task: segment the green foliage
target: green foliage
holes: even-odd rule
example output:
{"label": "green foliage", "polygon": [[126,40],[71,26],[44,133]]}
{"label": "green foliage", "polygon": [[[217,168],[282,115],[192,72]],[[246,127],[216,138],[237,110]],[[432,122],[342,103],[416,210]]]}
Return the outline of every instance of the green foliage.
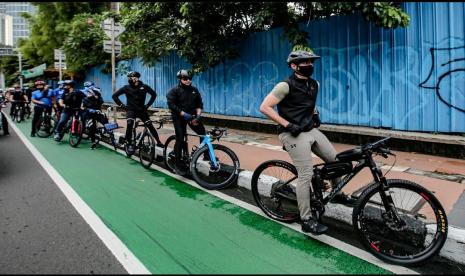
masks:
{"label": "green foliage", "polygon": [[408,26],[409,18],[402,10],[397,3],[391,2],[295,2],[291,3],[243,2],[156,2],[152,3],[146,2],[135,3],[127,1],[122,8],[122,23],[127,27],[127,32],[121,39],[125,47],[124,53],[125,57],[141,57],[145,64],[152,64],[173,50],[192,64],[195,72],[203,71],[229,58],[237,57],[239,41],[252,33],[276,27],[284,27],[284,37],[294,46],[308,47],[310,38],[307,32],[298,28],[300,23],[336,15],[342,15],[358,13],[367,20],[373,22],[377,25],[388,28],[404,27]]}
{"label": "green foliage", "polygon": [[[121,15],[109,11],[110,3],[92,2],[35,2],[38,11],[35,16],[25,15],[31,23],[32,28],[30,38],[20,43],[23,54],[34,66],[44,63],[51,64],[53,60],[53,49],[64,47],[67,57],[68,68],[73,71],[82,71],[91,66],[103,63],[109,65],[111,55],[103,52],[102,40],[106,38],[100,27],[100,22],[111,15],[127,29],[119,38],[123,43],[121,59],[140,57],[145,65],[152,65],[170,52],[174,52],[192,64],[194,72],[200,72],[212,67],[229,58],[236,58],[239,54],[239,42],[255,32],[283,26],[283,38],[290,42],[292,47],[305,47],[310,50],[310,35],[306,31],[299,28],[299,24],[336,15],[358,14],[366,20],[385,28],[407,27],[410,19],[397,2],[179,2],[121,2]],[[88,20],[94,22],[89,25]]]}
{"label": "green foliage", "polygon": [[20,49],[26,59],[29,59],[32,66],[36,66],[45,63],[50,66],[54,61],[54,49],[61,48],[71,28],[70,23],[76,14],[87,13],[102,13],[109,3],[77,2],[32,2],[37,8],[36,14],[33,16],[27,14],[23,16],[29,21],[31,28],[29,39],[19,42]]}
{"label": "green foliage", "polygon": [[66,54],[68,70],[75,72],[82,72],[86,69],[95,65],[105,63],[103,64],[111,65],[110,54],[103,52],[103,40],[108,39],[101,28],[100,25],[107,15],[105,14],[98,14],[82,13],[75,16],[69,25],[69,31],[68,35],[64,41],[63,48]]}

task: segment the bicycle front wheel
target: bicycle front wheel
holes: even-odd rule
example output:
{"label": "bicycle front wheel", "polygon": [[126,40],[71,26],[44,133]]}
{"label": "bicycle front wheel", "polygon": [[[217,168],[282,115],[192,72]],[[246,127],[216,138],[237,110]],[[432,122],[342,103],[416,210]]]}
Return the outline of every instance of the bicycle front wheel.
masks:
{"label": "bicycle front wheel", "polygon": [[438,253],[446,241],[448,224],[446,214],[438,199],[428,190],[413,182],[400,179],[389,179],[388,184],[388,190],[383,192],[392,197],[393,205],[391,211],[387,211],[381,199],[380,193],[381,189],[380,184],[375,183],[367,188],[362,194],[353,211],[353,224],[367,250],[384,261],[401,265],[410,265],[422,263]]}
{"label": "bicycle front wheel", "polygon": [[190,170],[195,181],[201,186],[207,189],[222,189],[227,187],[234,183],[238,176],[240,166],[239,161],[235,153],[230,149],[225,146],[218,144],[213,144],[213,154],[216,159],[217,165],[215,166],[212,161],[209,154],[209,150],[207,146],[203,147],[195,152],[195,153],[190,164]]}
{"label": "bicycle front wheel", "polygon": [[268,216],[276,220],[289,223],[298,221],[300,217],[295,191],[295,188],[297,184],[297,169],[291,164],[282,160],[270,160],[259,165],[255,170],[252,177],[251,186],[252,193],[255,201],[262,211]]}
{"label": "bicycle front wheel", "polygon": [[73,147],[77,147],[81,141],[82,137],[82,122],[79,120],[73,120],[72,122],[71,129],[69,133],[69,144]]}
{"label": "bicycle front wheel", "polygon": [[139,156],[140,162],[144,168],[148,169],[153,164],[155,157],[155,143],[154,139],[151,135],[147,133],[143,133],[140,142],[138,146],[139,150]]}
{"label": "bicycle front wheel", "polygon": [[36,124],[36,132],[38,136],[38,137],[45,138],[49,137],[55,130],[56,126],[56,122],[55,118],[51,117],[41,117]]}

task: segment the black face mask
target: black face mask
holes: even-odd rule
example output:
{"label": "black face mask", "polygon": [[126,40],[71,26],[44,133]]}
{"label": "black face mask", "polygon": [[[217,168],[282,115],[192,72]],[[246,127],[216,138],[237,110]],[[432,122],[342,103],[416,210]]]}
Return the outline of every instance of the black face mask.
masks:
{"label": "black face mask", "polygon": [[69,93],[70,92],[70,88],[63,88],[63,89],[65,93]]}
{"label": "black face mask", "polygon": [[313,74],[314,68],[312,63],[311,65],[305,66],[298,66],[296,70],[296,72],[305,77],[309,77]]}
{"label": "black face mask", "polygon": [[128,84],[132,86],[135,86],[136,84],[136,82],[129,78],[128,80]]}

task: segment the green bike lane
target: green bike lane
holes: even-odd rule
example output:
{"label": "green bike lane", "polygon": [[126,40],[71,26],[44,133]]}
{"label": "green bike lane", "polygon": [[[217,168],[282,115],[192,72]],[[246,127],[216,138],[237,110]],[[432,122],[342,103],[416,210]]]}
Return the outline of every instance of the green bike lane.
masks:
{"label": "green bike lane", "polygon": [[58,144],[51,139],[35,138],[29,137],[30,123],[16,125],[46,159],[101,219],[146,267],[153,274],[337,274],[392,274],[390,272],[319,241],[310,239],[305,235],[183,182],[157,170],[146,170],[138,162],[102,146],[92,151],[86,142],[78,148],[71,148],[67,142],[67,136]]}

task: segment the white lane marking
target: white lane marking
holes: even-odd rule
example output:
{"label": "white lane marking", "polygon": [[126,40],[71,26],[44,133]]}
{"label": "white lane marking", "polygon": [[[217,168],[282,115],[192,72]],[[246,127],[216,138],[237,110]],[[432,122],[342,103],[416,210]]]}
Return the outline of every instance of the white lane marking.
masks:
{"label": "white lane marking", "polygon": [[[382,261],[366,251],[324,234],[317,236],[302,232],[300,224],[294,223],[290,224],[273,220],[274,221],[284,226],[292,229],[308,236],[316,240],[320,241],[349,254],[373,264],[377,266],[397,274],[419,274],[419,273],[408,268],[400,266],[388,264]],[[164,173],[172,177],[206,192],[224,200],[262,216],[271,220],[268,216],[262,212],[260,208],[256,206],[240,200],[215,190],[209,190],[202,187],[193,180],[182,177],[152,163],[151,168]],[[104,142],[100,144],[114,151],[114,148],[106,143]],[[123,155],[127,155],[124,151],[117,148],[117,152]],[[140,160],[132,154],[131,159],[138,161]]]}
{"label": "white lane marking", "polygon": [[60,189],[73,206],[118,260],[123,266],[129,274],[152,274],[114,233],[109,229],[95,213],[79,196],[66,181],[53,167],[35,147],[11,121],[11,119],[7,117],[10,125],[36,159]]}

